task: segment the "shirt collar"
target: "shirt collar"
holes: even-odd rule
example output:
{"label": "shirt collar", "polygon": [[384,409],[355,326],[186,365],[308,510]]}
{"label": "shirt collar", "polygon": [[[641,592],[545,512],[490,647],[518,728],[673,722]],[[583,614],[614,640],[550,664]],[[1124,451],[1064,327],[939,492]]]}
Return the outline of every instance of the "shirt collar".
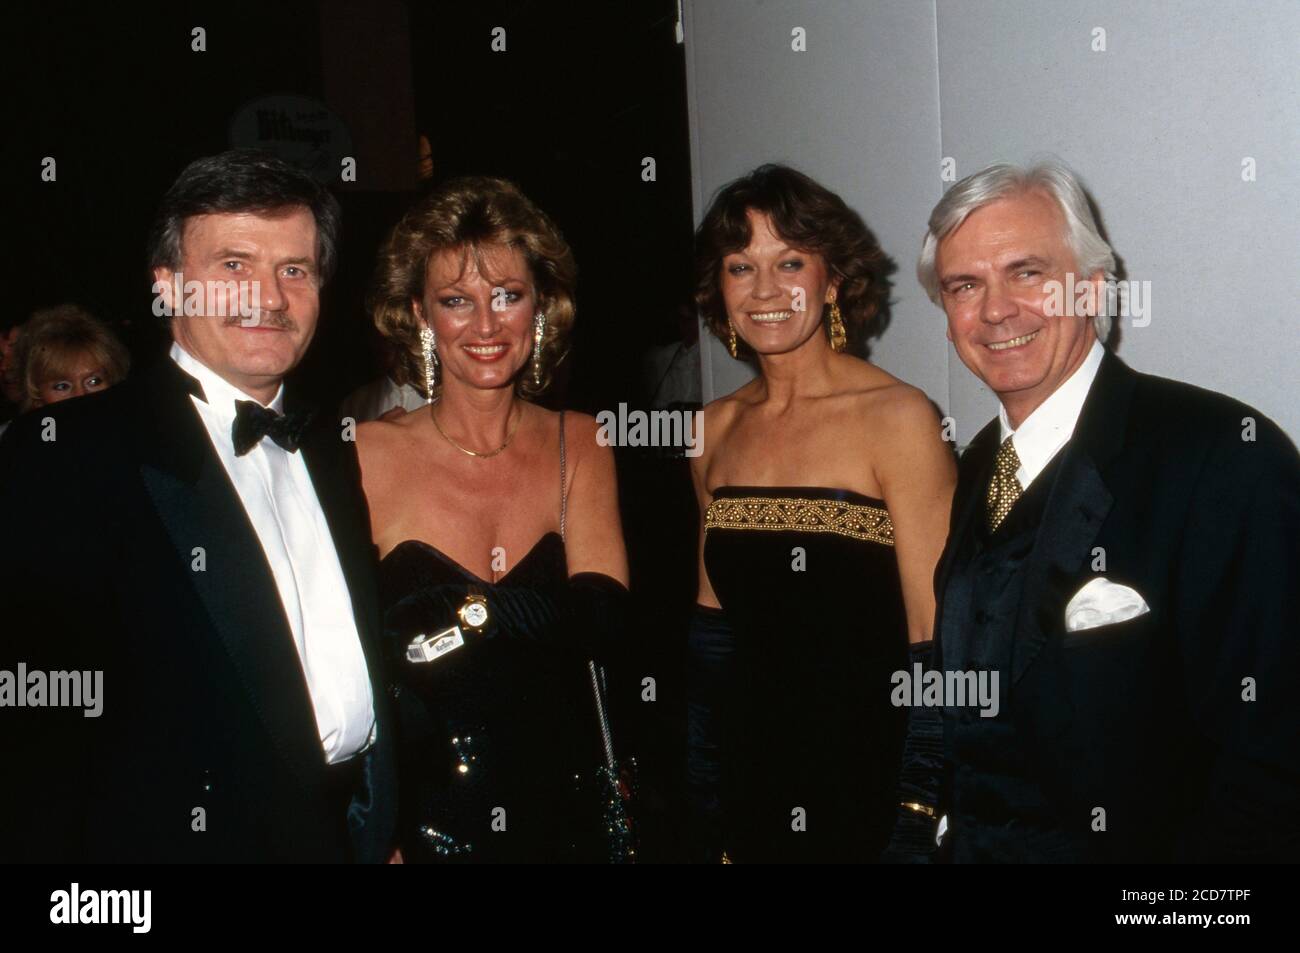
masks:
{"label": "shirt collar", "polygon": [[1060,448],[1070,439],[1104,355],[1104,348],[1100,341],[1095,341],[1081,366],[1027,417],[1018,429],[1012,430],[1004,405],[999,407],[1001,443],[1011,436],[1021,467],[1018,474],[1024,487],[1041,472]]}
{"label": "shirt collar", "polygon": [[[197,379],[202,388],[204,401],[223,420],[233,421],[236,413],[235,401],[251,401],[259,402],[227,381],[190,354],[174,341],[169,352],[170,358],[186,373]],[[283,411],[284,386],[282,381],[273,399],[264,406],[278,413]]]}

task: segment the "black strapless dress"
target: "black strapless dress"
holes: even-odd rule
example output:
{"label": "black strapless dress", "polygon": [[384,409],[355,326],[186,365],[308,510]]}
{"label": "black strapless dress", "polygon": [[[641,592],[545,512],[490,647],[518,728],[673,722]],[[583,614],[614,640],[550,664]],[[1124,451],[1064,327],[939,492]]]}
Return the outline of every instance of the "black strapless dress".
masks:
{"label": "black strapless dress", "polygon": [[907,626],[891,523],[883,501],[832,488],[719,487],[706,514],[704,559],[709,578],[735,635],[730,701],[721,707],[723,844],[736,862],[875,861],[887,843],[896,813],[895,785],[906,724],[905,710],[890,703],[892,673],[907,668]]}
{"label": "black strapless dress", "polygon": [[451,624],[444,596],[456,604],[470,586],[491,600],[493,591],[520,587],[556,594],[568,580],[564,543],[558,533],[548,533],[497,584],[484,581],[428,544],[414,540],[401,543],[380,562],[387,649],[396,674],[394,690],[398,712],[400,801],[399,844],[407,862],[606,862],[608,853],[601,832],[601,812],[594,769],[601,763],[599,729],[584,661],[527,631],[475,637],[431,662],[406,661],[404,648],[417,633],[440,630]]}

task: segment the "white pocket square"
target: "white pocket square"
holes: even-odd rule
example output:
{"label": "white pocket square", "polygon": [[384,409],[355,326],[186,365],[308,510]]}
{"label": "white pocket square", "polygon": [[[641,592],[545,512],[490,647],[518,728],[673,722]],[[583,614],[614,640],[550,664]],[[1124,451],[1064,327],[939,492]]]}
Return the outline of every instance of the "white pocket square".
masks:
{"label": "white pocket square", "polygon": [[1128,620],[1149,612],[1149,607],[1141,595],[1130,587],[1114,583],[1099,576],[1086,583],[1070,600],[1065,611],[1066,631],[1071,633]]}

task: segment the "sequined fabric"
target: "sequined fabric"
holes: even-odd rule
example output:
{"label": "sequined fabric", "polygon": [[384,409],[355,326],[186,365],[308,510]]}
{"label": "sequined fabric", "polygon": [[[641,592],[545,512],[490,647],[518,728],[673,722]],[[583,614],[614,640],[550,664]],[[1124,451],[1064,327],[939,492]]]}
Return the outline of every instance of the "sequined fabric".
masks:
{"label": "sequined fabric", "polygon": [[[393,691],[398,712],[400,804],[399,838],[405,859],[418,863],[607,861],[599,732],[584,664],[532,632],[502,633],[494,637],[466,635],[466,643],[425,664],[405,660],[401,648],[418,633],[445,628],[454,621],[448,600],[457,605],[470,584],[486,595],[490,606],[494,589],[521,587],[551,593],[568,583],[563,544],[558,534],[548,534],[495,585],[479,579],[433,547],[414,540],[396,547],[381,563],[381,585],[386,614],[386,636],[395,668]],[[522,615],[519,625],[541,626],[545,621]]]}

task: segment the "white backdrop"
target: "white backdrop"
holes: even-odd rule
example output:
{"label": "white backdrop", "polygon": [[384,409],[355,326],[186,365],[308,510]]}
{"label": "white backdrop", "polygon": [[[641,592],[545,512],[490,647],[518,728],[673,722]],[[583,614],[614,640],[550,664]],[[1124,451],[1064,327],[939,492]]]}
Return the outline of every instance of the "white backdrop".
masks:
{"label": "white backdrop", "polygon": [[[1103,225],[1131,280],[1151,282],[1150,321],[1142,328],[1123,318],[1117,352],[1134,368],[1187,381],[1245,399],[1300,440],[1300,403],[1295,399],[1300,333],[1300,0],[804,0],[683,0],[696,222],[717,187],[765,161],[785,161],[815,177],[858,210],[897,263],[892,326],[873,348],[876,363],[923,389],[956,423],[962,445],[996,412],[996,401],[962,365],[944,337],[944,318],[914,280],[915,259],[930,210],[951,182],[942,178],[944,158],[953,161],[957,179],[995,161],[1026,162],[1045,154],[1061,158],[1081,175],[1100,209]],[[705,400],[727,393],[748,379],[749,371],[712,339],[701,363]],[[791,49],[797,27],[806,38],[806,51]]]}

